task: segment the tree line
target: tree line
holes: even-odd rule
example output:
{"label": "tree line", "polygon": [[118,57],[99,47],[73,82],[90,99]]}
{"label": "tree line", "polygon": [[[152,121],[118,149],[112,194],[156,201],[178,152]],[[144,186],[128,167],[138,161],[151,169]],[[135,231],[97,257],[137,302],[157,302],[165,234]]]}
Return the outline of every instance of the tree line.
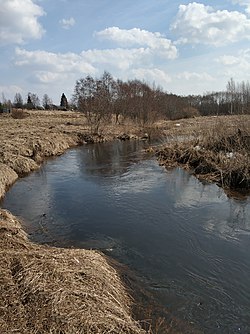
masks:
{"label": "tree line", "polygon": [[165,92],[159,87],[151,86],[143,81],[137,80],[130,80],[125,82],[121,80],[115,80],[110,73],[106,72],[99,78],[94,78],[90,76],[83,77],[76,82],[73,98],[73,102],[78,110],[83,112],[92,126],[98,128],[103,120],[109,120],[112,115],[117,123],[122,119],[127,118],[131,119],[138,124],[142,126],[147,126],[160,119],[168,119],[172,120],[200,116],[238,114],[243,114],[250,113],[250,86],[249,82],[236,83],[232,78],[228,81],[226,91],[208,93],[201,95],[180,96],[175,94]]}
{"label": "tree line", "polygon": [[226,86],[226,90],[224,91],[207,93],[203,95],[189,96],[190,104],[192,106],[198,110],[201,116],[218,115],[243,114],[250,114],[250,83],[247,81],[243,81],[237,84],[232,77],[228,82]]}
{"label": "tree line", "polygon": [[64,92],[61,97],[60,106],[55,106],[49,96],[45,93],[41,102],[36,94],[28,93],[27,100],[25,104],[20,93],[16,93],[13,102],[4,100],[2,104],[0,102],[0,111],[4,106],[10,107],[32,109],[63,109],[63,110],[74,109],[84,113],[93,131],[97,131],[102,122],[111,120],[113,118],[117,124],[127,118],[143,127],[149,125],[158,120],[163,119],[168,119],[172,120],[200,116],[238,114],[250,114],[250,83],[244,81],[237,83],[231,78],[228,82],[225,91],[215,92],[211,92],[201,95],[196,95],[182,96],[166,92],[161,88],[136,79],[134,80],[123,81],[119,79],[114,79],[110,73],[104,72],[100,77],[96,78],[89,75],[76,81],[72,98],[69,104]]}
{"label": "tree line", "polygon": [[114,117],[116,124],[127,118],[135,122],[143,127],[151,124],[158,119],[176,119],[185,117],[198,116],[198,111],[190,105],[188,98],[164,92],[160,87],[152,86],[143,81],[137,80],[130,80],[125,82],[119,79],[115,80],[110,73],[104,72],[100,78],[95,78],[88,76],[77,80],[72,101],[77,110],[84,113],[93,130],[97,130],[101,123]]}
{"label": "tree line", "polygon": [[6,111],[10,111],[13,106],[13,108],[22,109],[26,109],[30,110],[35,109],[40,110],[38,109],[50,110],[59,109],[64,110],[68,110],[69,106],[67,99],[64,93],[61,96],[60,106],[58,106],[54,105],[52,99],[47,95],[49,94],[44,94],[42,98],[42,103],[40,100],[37,94],[29,92],[27,96],[26,102],[25,103],[21,94],[22,93],[16,93],[14,97],[13,102],[11,100],[7,100],[4,95],[3,93],[2,96],[2,102],[0,102],[0,112]]}

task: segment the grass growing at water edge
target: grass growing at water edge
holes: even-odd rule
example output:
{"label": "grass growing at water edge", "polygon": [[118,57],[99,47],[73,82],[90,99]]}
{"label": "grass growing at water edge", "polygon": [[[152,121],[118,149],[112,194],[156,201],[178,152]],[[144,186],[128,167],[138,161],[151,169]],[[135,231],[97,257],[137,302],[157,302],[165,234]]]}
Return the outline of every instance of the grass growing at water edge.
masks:
{"label": "grass growing at water edge", "polygon": [[193,139],[186,141],[178,142],[178,140],[173,140],[162,149],[158,150],[156,153],[161,164],[170,167],[180,165],[192,171],[193,174],[200,178],[215,182],[226,190],[232,190],[241,193],[250,193],[250,116],[233,116],[231,117],[222,117],[214,118],[213,122],[208,124],[202,123],[192,127],[189,136]]}

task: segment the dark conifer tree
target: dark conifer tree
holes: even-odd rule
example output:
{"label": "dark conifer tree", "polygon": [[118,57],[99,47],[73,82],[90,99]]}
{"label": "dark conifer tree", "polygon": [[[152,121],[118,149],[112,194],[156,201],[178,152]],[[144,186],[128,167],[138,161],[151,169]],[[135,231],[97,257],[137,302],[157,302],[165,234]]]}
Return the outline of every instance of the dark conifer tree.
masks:
{"label": "dark conifer tree", "polygon": [[27,109],[34,109],[34,105],[31,99],[31,95],[29,92],[27,99],[27,106],[26,104]]}
{"label": "dark conifer tree", "polygon": [[68,109],[68,102],[66,97],[64,93],[62,93],[60,105],[60,107],[64,109]]}

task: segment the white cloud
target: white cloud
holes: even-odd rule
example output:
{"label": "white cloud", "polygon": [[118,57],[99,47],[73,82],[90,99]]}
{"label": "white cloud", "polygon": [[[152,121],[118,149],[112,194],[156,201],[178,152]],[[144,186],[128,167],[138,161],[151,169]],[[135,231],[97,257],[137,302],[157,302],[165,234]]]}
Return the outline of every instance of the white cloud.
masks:
{"label": "white cloud", "polygon": [[52,72],[48,71],[36,71],[35,73],[35,77],[37,80],[37,81],[45,84],[50,83],[57,82],[63,80],[67,80],[67,74],[61,73]]}
{"label": "white cloud", "polygon": [[[158,33],[151,33],[140,29],[122,30],[118,28],[108,28],[95,34],[101,38],[106,38],[112,41],[118,42],[127,46],[124,48],[96,49],[83,51],[79,54],[71,53],[60,54],[38,50],[36,51],[29,51],[20,48],[16,48],[16,56],[15,65],[33,67],[36,72],[36,78],[40,78],[43,82],[51,80],[53,81],[56,76],[51,73],[74,73],[78,75],[89,74],[93,75],[98,72],[100,68],[108,70],[112,73],[117,71],[122,72],[135,70],[140,68],[140,78],[142,75],[142,68],[152,68],[155,61],[160,58],[169,59],[173,59],[177,57],[177,49],[169,40],[165,39]],[[168,82],[169,78],[162,72],[156,72],[155,69],[147,70],[143,69],[143,73],[148,77],[160,77],[162,81]]]}
{"label": "white cloud", "polygon": [[29,51],[24,48],[17,47],[15,51],[14,65],[22,70],[26,74],[27,86],[32,82],[35,88],[40,86],[44,90],[52,92],[57,90],[65,86],[68,92],[73,90],[76,80],[83,76],[89,75],[98,76],[102,74],[104,70],[109,71],[115,78],[119,78],[124,80],[136,78],[150,83],[154,82],[158,85],[165,87],[171,80],[170,76],[163,67],[167,64],[166,60],[171,60],[177,58],[177,48],[171,42],[158,33],[152,33],[138,29],[122,30],[118,28],[108,28],[94,35],[100,38],[105,38],[112,42],[118,43],[122,46],[108,49],[93,49],[85,50],[80,53],[61,53],[49,52],[42,50]]}
{"label": "white cloud", "polygon": [[95,34],[102,39],[106,39],[114,42],[123,47],[133,47],[138,46],[148,48],[155,52],[157,52],[159,56],[165,57],[169,59],[175,59],[178,53],[176,47],[170,40],[165,38],[163,35],[158,32],[151,32],[135,28],[127,30],[116,27],[110,27]]}
{"label": "white cloud", "polygon": [[36,4],[31,0],[0,0],[0,45],[14,44],[19,44],[23,43],[26,39],[37,39],[41,38],[45,31],[44,30],[38,21],[39,17],[45,14],[42,8]]}
{"label": "white cloud", "polygon": [[224,56],[220,56],[217,61],[226,66],[229,66],[238,64],[240,60],[239,58],[231,55],[222,55]]}
{"label": "white cloud", "polygon": [[150,84],[151,84],[154,82],[161,85],[165,87],[167,84],[171,82],[171,77],[164,71],[160,69],[156,68],[148,69],[142,68],[132,69],[130,75],[140,80],[143,80]]}
{"label": "white cloud", "polygon": [[[214,76],[209,72],[209,67],[206,72],[203,70],[203,66],[200,68],[198,68],[194,71],[192,71],[193,66],[186,63],[187,70],[183,69],[185,67],[180,64],[180,69],[174,69],[173,73],[170,72],[172,80],[169,86],[171,91],[177,94],[184,95],[202,94],[209,91],[222,90],[217,86],[218,82],[218,78]],[[224,87],[227,78],[222,77],[221,80]]]}
{"label": "white cloud", "polygon": [[39,75],[36,77],[44,77],[39,74],[47,72],[48,74],[47,81],[49,77],[54,81],[53,77],[50,73],[79,73],[79,75],[82,73],[94,73],[95,71],[94,67],[90,63],[86,62],[83,57],[74,53],[57,54],[55,53],[38,50],[36,51],[29,51],[20,48],[16,48],[16,58],[15,65],[20,66],[27,66],[36,70]]}
{"label": "white cloud", "polygon": [[99,75],[102,71],[107,70],[114,75],[124,79],[131,78],[137,78],[152,83],[153,81],[164,86],[171,81],[170,76],[164,71],[156,67],[152,67],[153,62],[151,50],[142,48],[125,49],[119,48],[115,49],[97,50],[90,50],[84,51],[79,54],[72,53],[58,54],[39,50],[35,51],[29,51],[20,48],[16,48],[16,54],[15,65],[19,67],[26,67],[33,76],[33,80],[43,83],[51,83],[60,80],[67,80],[68,77],[74,76],[75,80],[84,75]]}
{"label": "white cloud", "polygon": [[1,94],[0,97],[0,101],[4,102],[3,99],[8,98],[14,99],[13,98],[16,93],[23,93],[23,89],[21,87],[14,85],[4,85],[6,86],[0,85],[0,90]]}
{"label": "white cloud", "polygon": [[80,54],[84,60],[90,63],[97,65],[105,65],[122,70],[127,70],[132,67],[135,67],[141,65],[147,65],[151,64],[152,55],[149,49],[140,48],[128,49],[116,48],[118,49],[92,50],[84,51]]}
{"label": "white cloud", "polygon": [[249,15],[250,13],[250,0],[233,0],[232,3],[235,4],[239,4],[241,6],[246,7],[246,11]]}
{"label": "white cloud", "polygon": [[97,67],[104,66],[107,70],[116,69],[125,71],[132,67],[144,64],[147,65],[150,61],[150,52],[147,50],[142,48],[138,49],[122,49],[92,50],[84,51],[80,54],[70,53],[60,54],[39,50],[33,51],[29,51],[20,48],[16,48],[16,55],[15,66],[25,66],[36,71],[47,71],[51,73],[74,73],[78,75],[89,74],[93,75],[98,71]]}
{"label": "white cloud", "polygon": [[67,30],[74,26],[75,24],[75,19],[72,17],[68,18],[70,19],[63,19],[59,21],[60,24],[62,28]]}
{"label": "white cloud", "polygon": [[179,10],[174,22],[171,27],[171,28],[176,34],[180,36],[179,43],[199,43],[217,46],[221,46],[244,39],[250,39],[250,21],[245,14],[235,11],[221,10],[215,11],[212,7],[199,3],[194,2],[187,5],[180,5]]}
{"label": "white cloud", "polygon": [[56,88],[59,89],[58,85],[66,84],[69,90],[73,90],[76,80],[82,76],[89,75],[98,76],[105,70],[109,71],[115,77],[125,80],[136,78],[150,83],[154,82],[158,85],[165,87],[171,80],[170,76],[163,70],[152,65],[152,51],[148,48],[143,48],[121,49],[123,48],[100,50],[90,50],[84,51],[79,54],[72,53],[58,54],[41,50],[29,51],[22,48],[16,48],[16,58],[14,64],[18,67],[24,67],[25,71],[28,75],[28,81],[37,84],[41,84],[47,87],[57,84]]}
{"label": "white cloud", "polygon": [[246,80],[246,74],[250,69],[250,49],[245,49],[243,50],[239,50],[236,55],[224,55],[217,58],[217,62],[223,66],[225,74],[229,77],[232,77],[238,81]]}
{"label": "white cloud", "polygon": [[177,74],[176,78],[177,77],[179,79],[183,79],[189,81],[197,80],[202,81],[212,81],[215,79],[212,76],[205,72],[199,73],[195,72],[191,72],[185,71],[184,72]]}

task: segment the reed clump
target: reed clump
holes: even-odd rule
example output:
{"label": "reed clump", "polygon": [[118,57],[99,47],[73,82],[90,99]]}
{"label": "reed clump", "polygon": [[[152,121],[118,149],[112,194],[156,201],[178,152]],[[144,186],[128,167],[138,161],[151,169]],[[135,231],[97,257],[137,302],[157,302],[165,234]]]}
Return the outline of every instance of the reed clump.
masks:
{"label": "reed clump", "polygon": [[243,193],[248,193],[250,190],[250,118],[245,116],[242,119],[239,115],[238,118],[223,118],[215,119],[213,126],[205,127],[199,127],[196,131],[199,135],[193,135],[192,140],[179,142],[177,140],[168,144],[166,147],[156,152],[158,158],[161,164],[167,167],[173,167],[179,165],[190,170],[199,178],[215,182],[227,190],[232,190]]}
{"label": "reed clump", "polygon": [[1,269],[0,276],[0,332],[4,334],[17,332],[22,334],[43,333],[75,333],[94,333],[141,334],[145,332],[131,316],[131,299],[126,292],[117,273],[108,263],[103,256],[97,252],[80,249],[64,249],[39,245],[30,242],[17,219],[11,214],[5,210],[0,210],[0,254]]}

